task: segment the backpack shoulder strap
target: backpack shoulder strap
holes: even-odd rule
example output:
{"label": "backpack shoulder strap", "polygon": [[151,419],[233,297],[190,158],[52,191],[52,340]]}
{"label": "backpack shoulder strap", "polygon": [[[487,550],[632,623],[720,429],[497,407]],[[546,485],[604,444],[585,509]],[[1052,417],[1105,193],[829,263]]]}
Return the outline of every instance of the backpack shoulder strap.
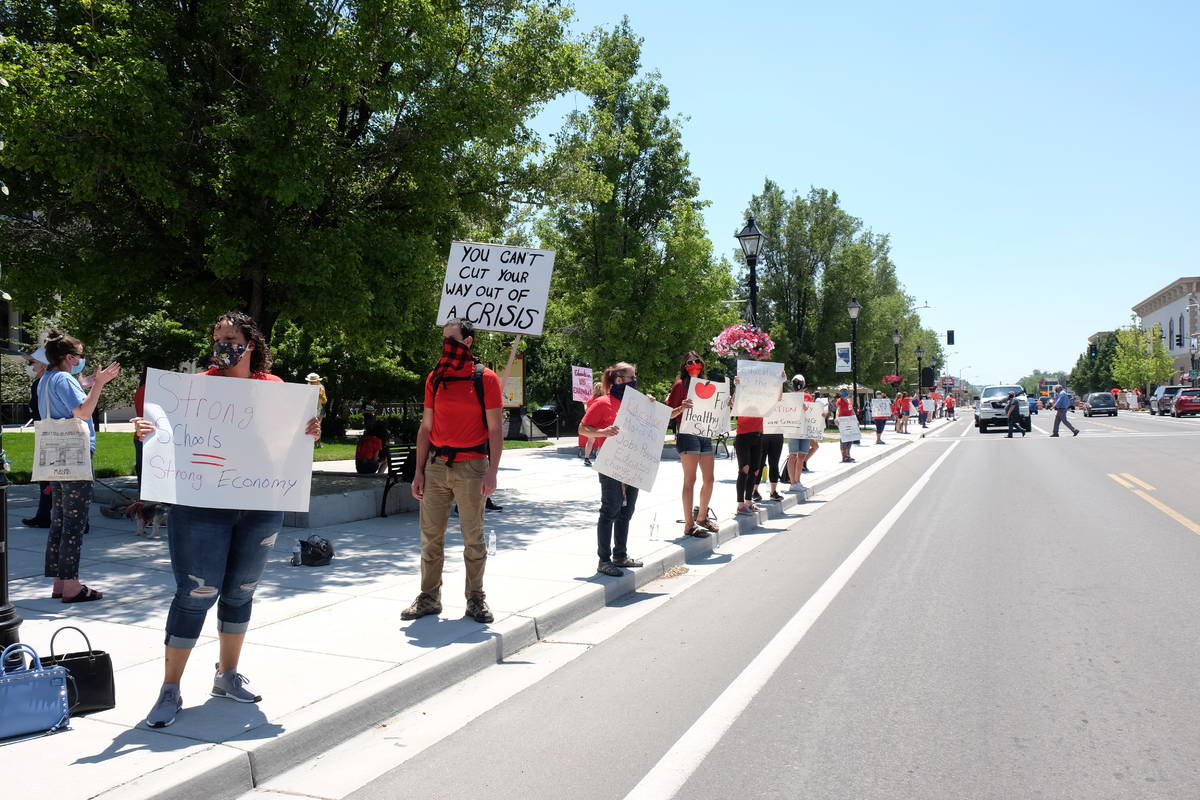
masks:
{"label": "backpack shoulder strap", "polygon": [[485,430],[487,430],[487,422],[485,394],[483,380],[484,367],[482,363],[476,362],[473,378],[475,391],[481,408],[481,419]]}

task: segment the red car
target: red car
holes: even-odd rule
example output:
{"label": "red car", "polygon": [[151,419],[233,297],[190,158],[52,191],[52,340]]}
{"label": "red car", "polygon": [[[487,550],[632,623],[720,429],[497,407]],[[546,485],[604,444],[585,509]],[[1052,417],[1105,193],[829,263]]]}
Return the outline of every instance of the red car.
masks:
{"label": "red car", "polygon": [[1172,401],[1170,413],[1172,417],[1200,414],[1200,388],[1183,388],[1177,393]]}

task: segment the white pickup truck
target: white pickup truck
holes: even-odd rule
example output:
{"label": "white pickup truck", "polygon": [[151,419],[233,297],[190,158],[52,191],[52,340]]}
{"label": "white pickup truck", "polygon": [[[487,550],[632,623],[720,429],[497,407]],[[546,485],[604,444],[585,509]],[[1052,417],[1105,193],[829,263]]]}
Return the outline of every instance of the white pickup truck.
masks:
{"label": "white pickup truck", "polygon": [[1008,422],[1006,413],[1007,397],[1011,391],[1017,394],[1021,424],[1027,431],[1031,429],[1028,399],[1023,388],[1018,385],[992,385],[984,388],[975,411],[975,425],[981,433],[991,426],[1007,427]]}

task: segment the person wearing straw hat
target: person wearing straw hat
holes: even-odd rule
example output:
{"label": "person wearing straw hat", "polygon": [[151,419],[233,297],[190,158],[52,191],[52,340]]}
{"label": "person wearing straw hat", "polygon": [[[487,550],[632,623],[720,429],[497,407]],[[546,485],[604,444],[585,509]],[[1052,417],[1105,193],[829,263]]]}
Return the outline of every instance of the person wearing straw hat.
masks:
{"label": "person wearing straw hat", "polygon": [[[317,372],[310,372],[306,377],[306,382],[310,385],[316,386],[319,392],[317,403],[317,418],[322,420],[325,415],[325,407],[328,401],[327,395],[325,389],[322,384],[322,378]],[[319,448],[323,445],[319,438],[314,447]]]}

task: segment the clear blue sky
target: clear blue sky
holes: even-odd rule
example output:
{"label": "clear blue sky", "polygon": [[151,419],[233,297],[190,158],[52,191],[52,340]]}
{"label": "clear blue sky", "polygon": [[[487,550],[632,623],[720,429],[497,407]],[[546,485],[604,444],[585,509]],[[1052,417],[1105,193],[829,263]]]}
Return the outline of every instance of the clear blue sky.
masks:
{"label": "clear blue sky", "polygon": [[768,176],[787,189],[827,188],[839,192],[843,207],[877,232],[890,234],[899,275],[909,294],[933,307],[920,311],[925,326],[957,331],[949,367],[980,383],[1015,380],[1036,368],[1069,370],[1092,333],[1128,323],[1132,306],[1179,276],[1200,274],[1197,252],[1200,126],[1200,3],[964,3],[696,2],[575,0],[577,30],[613,26],[624,13],[644,40],[643,68],[660,71],[676,113],[686,116],[684,141],[709,208],[705,217],[715,245],[731,253],[748,199]]}

